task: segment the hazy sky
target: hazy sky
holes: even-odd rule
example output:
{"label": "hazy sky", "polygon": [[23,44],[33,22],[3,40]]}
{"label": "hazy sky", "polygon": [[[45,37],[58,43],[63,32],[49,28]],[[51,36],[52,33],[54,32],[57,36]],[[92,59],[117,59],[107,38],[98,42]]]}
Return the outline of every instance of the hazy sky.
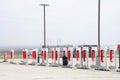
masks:
{"label": "hazy sky", "polygon": [[[50,44],[71,44],[75,45],[82,44],[97,44],[97,13],[98,7],[97,9],[98,4],[98,0],[0,0],[0,46],[21,46],[28,45],[26,46],[33,45],[38,45],[43,44],[43,8],[39,4],[43,3],[47,3],[51,5],[47,7],[46,7],[47,27],[47,43]],[[101,0],[101,44],[104,45],[114,45],[118,44],[119,41],[120,43],[120,0]]]}

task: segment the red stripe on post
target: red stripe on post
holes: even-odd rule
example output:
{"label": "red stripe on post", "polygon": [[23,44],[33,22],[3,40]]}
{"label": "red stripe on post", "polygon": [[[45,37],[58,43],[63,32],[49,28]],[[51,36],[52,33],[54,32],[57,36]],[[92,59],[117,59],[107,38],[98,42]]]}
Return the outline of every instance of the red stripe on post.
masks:
{"label": "red stripe on post", "polygon": [[76,59],[78,62],[79,58],[79,52],[80,51],[76,50]]}
{"label": "red stripe on post", "polygon": [[23,59],[26,59],[27,55],[26,57],[26,51],[23,51],[23,56],[22,54]]}
{"label": "red stripe on post", "polygon": [[103,59],[104,55],[103,57],[104,54],[104,51],[102,49],[100,52],[100,60],[103,64],[104,60]]}
{"label": "red stripe on post", "polygon": [[68,51],[68,61],[70,61],[71,53],[72,52]]}
{"label": "red stripe on post", "polygon": [[52,60],[54,60],[54,51],[52,51]]}
{"label": "red stripe on post", "polygon": [[113,62],[113,50],[110,50],[110,62]]}
{"label": "red stripe on post", "polygon": [[86,50],[83,50],[83,61],[86,62]]}
{"label": "red stripe on post", "polygon": [[36,59],[36,51],[33,51],[32,53],[32,57],[35,61]]}
{"label": "red stripe on post", "polygon": [[46,51],[44,51],[44,60],[46,60]]}
{"label": "red stripe on post", "polygon": [[120,50],[120,44],[118,44],[117,49]]}
{"label": "red stripe on post", "polygon": [[92,53],[91,55],[92,57],[92,61],[94,61],[95,55],[95,50],[92,50],[91,54]]}
{"label": "red stripe on post", "polygon": [[10,59],[12,59],[13,55],[11,50],[10,55]]}
{"label": "red stripe on post", "polygon": [[55,59],[58,60],[58,51],[55,51],[55,56],[56,54]]}

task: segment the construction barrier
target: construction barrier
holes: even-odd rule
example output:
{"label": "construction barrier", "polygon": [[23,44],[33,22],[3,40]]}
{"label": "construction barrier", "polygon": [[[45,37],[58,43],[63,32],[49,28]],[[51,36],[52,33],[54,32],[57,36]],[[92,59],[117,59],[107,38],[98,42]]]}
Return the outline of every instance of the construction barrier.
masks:
{"label": "construction barrier", "polygon": [[34,49],[31,51],[32,61],[32,62],[28,64],[31,65],[36,65],[37,63],[38,53],[38,49]]}
{"label": "construction barrier", "polygon": [[28,49],[24,49],[22,52],[22,59],[20,63],[18,64],[25,65],[26,65],[28,61]]}
{"label": "construction barrier", "polygon": [[40,64],[39,62],[38,66],[47,66],[48,64],[48,49],[47,48],[43,48],[41,52],[41,59],[42,57]]}
{"label": "construction barrier", "polygon": [[14,60],[14,51],[15,50],[11,49],[10,54],[10,64],[16,64]]}
{"label": "construction barrier", "polygon": [[58,48],[52,48],[51,55],[52,63],[49,65],[52,67],[59,67],[60,65],[60,49]]}

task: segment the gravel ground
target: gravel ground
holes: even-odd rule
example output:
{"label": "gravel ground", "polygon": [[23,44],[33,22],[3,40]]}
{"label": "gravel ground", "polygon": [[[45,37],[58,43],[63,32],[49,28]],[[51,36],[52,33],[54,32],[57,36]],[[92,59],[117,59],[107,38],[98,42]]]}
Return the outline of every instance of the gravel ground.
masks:
{"label": "gravel ground", "polygon": [[[27,65],[11,64],[8,62],[3,62],[5,63],[0,63],[0,80],[120,80],[120,72],[116,72],[116,70],[106,71],[97,71],[93,69],[86,70],[73,68],[69,68],[55,67],[51,67],[39,66],[35,65],[33,66]],[[18,59],[15,60],[17,63],[21,61]],[[0,61],[2,61],[1,59]]]}

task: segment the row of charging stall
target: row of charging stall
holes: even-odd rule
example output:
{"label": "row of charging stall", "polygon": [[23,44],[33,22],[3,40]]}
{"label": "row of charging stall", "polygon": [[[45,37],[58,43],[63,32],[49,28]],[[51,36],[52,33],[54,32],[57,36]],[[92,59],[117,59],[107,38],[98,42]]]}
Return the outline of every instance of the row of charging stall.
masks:
{"label": "row of charging stall", "polygon": [[[30,65],[47,66],[54,67],[58,67],[62,66],[62,67],[66,67],[70,68],[75,67],[78,69],[83,69],[96,68],[96,63],[98,54],[98,50],[97,47],[93,47],[91,50],[91,57],[89,57],[90,53],[89,55],[89,48],[87,47],[77,47],[75,51],[75,53],[73,53],[73,48],[71,47],[66,47],[68,48],[63,48],[61,52],[60,48],[52,48],[50,52],[49,52],[47,48],[44,48],[40,51],[37,50],[39,49],[27,50],[29,49],[24,49],[22,52],[22,59],[19,63],[19,64],[24,65],[28,64]],[[118,56],[120,56],[120,49],[118,46],[117,50],[113,48],[106,49],[104,48],[102,49],[101,47],[100,52],[100,67],[99,65],[100,70],[106,70],[115,69],[119,69],[120,67],[119,60],[120,60]],[[14,59],[14,52],[13,48],[10,52],[10,63],[12,64],[16,64],[15,60]],[[66,56],[67,61],[67,65],[65,65],[63,66],[63,62],[62,57],[65,56]],[[28,61],[29,60],[32,62],[28,63]],[[29,56],[27,55],[31,55],[31,59]],[[75,57],[72,56],[75,55]]]}

